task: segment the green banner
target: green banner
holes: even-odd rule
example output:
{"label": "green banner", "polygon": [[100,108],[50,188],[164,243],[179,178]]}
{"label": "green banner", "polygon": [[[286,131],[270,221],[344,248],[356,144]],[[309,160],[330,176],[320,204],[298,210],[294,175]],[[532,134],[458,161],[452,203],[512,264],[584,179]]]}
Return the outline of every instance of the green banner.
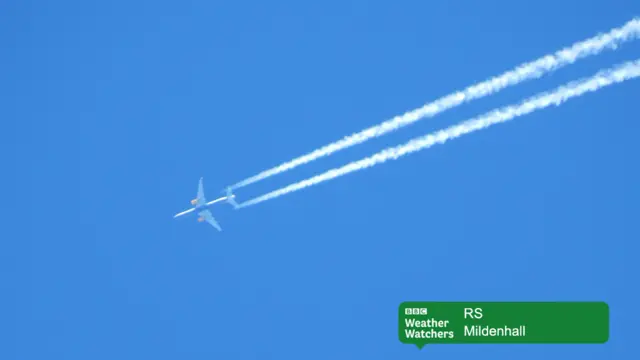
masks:
{"label": "green banner", "polygon": [[609,338],[609,306],[604,302],[403,302],[399,308],[399,338],[402,343],[415,345],[421,348],[427,344],[478,344],[482,343],[525,344],[573,344],[606,343]]}

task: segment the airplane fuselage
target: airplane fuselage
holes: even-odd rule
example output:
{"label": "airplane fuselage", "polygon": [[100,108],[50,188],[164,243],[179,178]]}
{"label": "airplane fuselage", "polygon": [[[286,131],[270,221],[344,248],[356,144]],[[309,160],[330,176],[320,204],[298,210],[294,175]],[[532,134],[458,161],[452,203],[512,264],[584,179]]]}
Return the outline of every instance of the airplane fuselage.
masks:
{"label": "airplane fuselage", "polygon": [[199,205],[193,208],[195,213],[197,213],[204,210],[208,209],[212,206],[208,204],[203,204],[205,205]]}
{"label": "airplane fuselage", "polygon": [[[225,196],[209,202],[208,202],[204,204],[199,204],[196,206],[192,208],[179,213],[174,216],[174,218],[175,218],[186,215],[192,213],[196,213],[196,214],[202,211],[210,208],[213,204],[226,200],[229,197]],[[236,195],[232,195],[233,198]]]}

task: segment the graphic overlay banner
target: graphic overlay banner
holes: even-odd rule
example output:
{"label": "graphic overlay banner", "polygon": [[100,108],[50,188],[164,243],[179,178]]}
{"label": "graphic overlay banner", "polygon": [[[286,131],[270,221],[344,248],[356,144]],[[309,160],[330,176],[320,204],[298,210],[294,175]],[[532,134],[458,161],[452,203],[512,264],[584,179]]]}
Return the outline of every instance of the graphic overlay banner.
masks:
{"label": "graphic overlay banner", "polygon": [[402,343],[415,345],[421,348],[427,344],[479,344],[484,343],[499,344],[605,344],[609,338],[609,306],[604,302],[403,302],[399,308],[399,338]]}

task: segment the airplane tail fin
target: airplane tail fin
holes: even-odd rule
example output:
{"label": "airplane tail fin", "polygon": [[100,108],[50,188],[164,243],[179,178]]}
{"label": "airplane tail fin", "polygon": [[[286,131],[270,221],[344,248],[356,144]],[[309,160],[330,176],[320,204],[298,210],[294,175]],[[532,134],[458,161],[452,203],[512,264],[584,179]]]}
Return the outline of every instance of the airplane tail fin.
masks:
{"label": "airplane tail fin", "polygon": [[233,206],[235,210],[239,208],[239,204],[235,201],[235,195],[231,193],[233,192],[229,186],[226,190],[227,202]]}

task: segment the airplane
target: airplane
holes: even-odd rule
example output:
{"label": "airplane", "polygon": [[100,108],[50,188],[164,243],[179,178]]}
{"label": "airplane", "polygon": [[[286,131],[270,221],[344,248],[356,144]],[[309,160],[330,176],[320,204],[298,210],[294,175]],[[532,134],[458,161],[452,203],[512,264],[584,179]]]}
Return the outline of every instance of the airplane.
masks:
{"label": "airplane", "polygon": [[195,199],[191,200],[191,204],[195,206],[195,207],[174,215],[175,218],[188,214],[195,211],[199,216],[198,221],[203,222],[205,221],[211,225],[219,231],[223,231],[220,226],[213,216],[209,208],[213,204],[226,200],[237,208],[237,204],[234,199],[235,195],[231,194],[231,190],[228,190],[228,196],[221,197],[212,201],[207,202],[204,195],[203,184],[203,178],[200,178],[198,187],[197,196]]}

